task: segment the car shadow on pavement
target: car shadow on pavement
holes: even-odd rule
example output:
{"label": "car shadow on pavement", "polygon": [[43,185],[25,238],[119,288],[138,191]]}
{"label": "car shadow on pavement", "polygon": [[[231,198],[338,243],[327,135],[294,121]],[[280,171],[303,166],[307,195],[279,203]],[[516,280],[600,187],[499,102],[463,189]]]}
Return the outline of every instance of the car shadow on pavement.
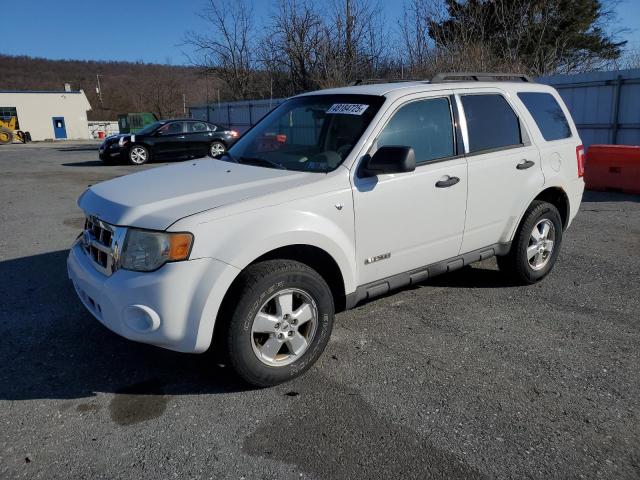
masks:
{"label": "car shadow on pavement", "polygon": [[89,146],[84,146],[68,147],[58,148],[57,150],[60,152],[70,152],[79,151],[77,152],[86,151],[98,151],[99,149],[99,145],[91,145]]}
{"label": "car shadow on pavement", "polygon": [[70,167],[79,167],[106,166],[106,167],[113,166],[117,166],[117,163],[106,163],[99,160],[91,160],[87,161],[82,161],[70,163],[64,163],[60,165]]}
{"label": "car shadow on pavement", "polygon": [[0,262],[0,299],[0,365],[0,399],[7,400],[42,399],[74,399],[94,396],[97,392],[148,395],[214,394],[240,391],[249,389],[227,369],[216,365],[213,355],[205,354],[201,355],[183,354],[129,341],[109,331],[90,315],[79,302],[67,277],[66,264],[67,250]]}

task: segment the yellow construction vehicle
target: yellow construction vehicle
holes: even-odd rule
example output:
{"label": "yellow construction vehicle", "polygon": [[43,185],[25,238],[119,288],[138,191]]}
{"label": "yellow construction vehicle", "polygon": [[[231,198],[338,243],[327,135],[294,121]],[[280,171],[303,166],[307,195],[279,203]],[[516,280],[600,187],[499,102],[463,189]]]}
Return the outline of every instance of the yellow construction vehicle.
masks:
{"label": "yellow construction vehicle", "polygon": [[8,144],[12,143],[14,139],[18,140],[22,143],[26,143],[29,136],[23,132],[15,128],[17,124],[17,118],[14,116],[7,121],[0,118],[0,144]]}

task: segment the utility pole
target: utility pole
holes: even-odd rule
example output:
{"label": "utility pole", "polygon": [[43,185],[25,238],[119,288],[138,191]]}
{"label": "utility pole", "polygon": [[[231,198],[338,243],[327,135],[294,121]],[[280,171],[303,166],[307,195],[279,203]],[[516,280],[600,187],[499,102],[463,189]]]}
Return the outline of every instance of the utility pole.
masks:
{"label": "utility pole", "polygon": [[102,109],[104,109],[103,99],[102,92],[100,84],[100,76],[103,76],[100,74],[96,74],[97,84],[96,93],[98,93],[101,106]]}
{"label": "utility pole", "polygon": [[183,114],[186,118],[186,94],[183,93],[182,95],[183,99]]}

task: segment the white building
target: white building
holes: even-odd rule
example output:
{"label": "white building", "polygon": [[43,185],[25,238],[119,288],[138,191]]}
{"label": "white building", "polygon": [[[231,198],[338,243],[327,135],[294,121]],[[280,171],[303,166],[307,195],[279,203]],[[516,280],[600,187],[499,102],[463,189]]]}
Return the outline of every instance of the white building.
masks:
{"label": "white building", "polygon": [[0,119],[7,121],[13,116],[17,116],[18,124],[16,129],[31,133],[32,140],[63,139],[91,139],[87,119],[87,111],[92,109],[83,90],[75,91],[14,91],[0,90]]}

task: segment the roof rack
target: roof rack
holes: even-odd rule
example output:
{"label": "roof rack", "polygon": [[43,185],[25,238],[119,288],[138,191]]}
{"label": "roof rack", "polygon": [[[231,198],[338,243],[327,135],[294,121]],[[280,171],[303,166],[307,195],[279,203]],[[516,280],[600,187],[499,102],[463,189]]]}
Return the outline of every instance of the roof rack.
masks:
{"label": "roof rack", "polygon": [[494,73],[472,72],[461,72],[457,73],[438,73],[431,79],[431,83],[443,83],[449,81],[462,81],[466,80],[481,81],[493,81],[497,80],[510,81],[514,80],[531,83],[535,83],[533,79],[527,75],[514,73]]}
{"label": "roof rack", "polygon": [[404,79],[384,78],[365,78],[363,79],[357,79],[353,82],[348,85],[351,86],[365,85],[378,84],[393,83],[406,82],[425,82],[425,79],[410,79],[402,78]]}

